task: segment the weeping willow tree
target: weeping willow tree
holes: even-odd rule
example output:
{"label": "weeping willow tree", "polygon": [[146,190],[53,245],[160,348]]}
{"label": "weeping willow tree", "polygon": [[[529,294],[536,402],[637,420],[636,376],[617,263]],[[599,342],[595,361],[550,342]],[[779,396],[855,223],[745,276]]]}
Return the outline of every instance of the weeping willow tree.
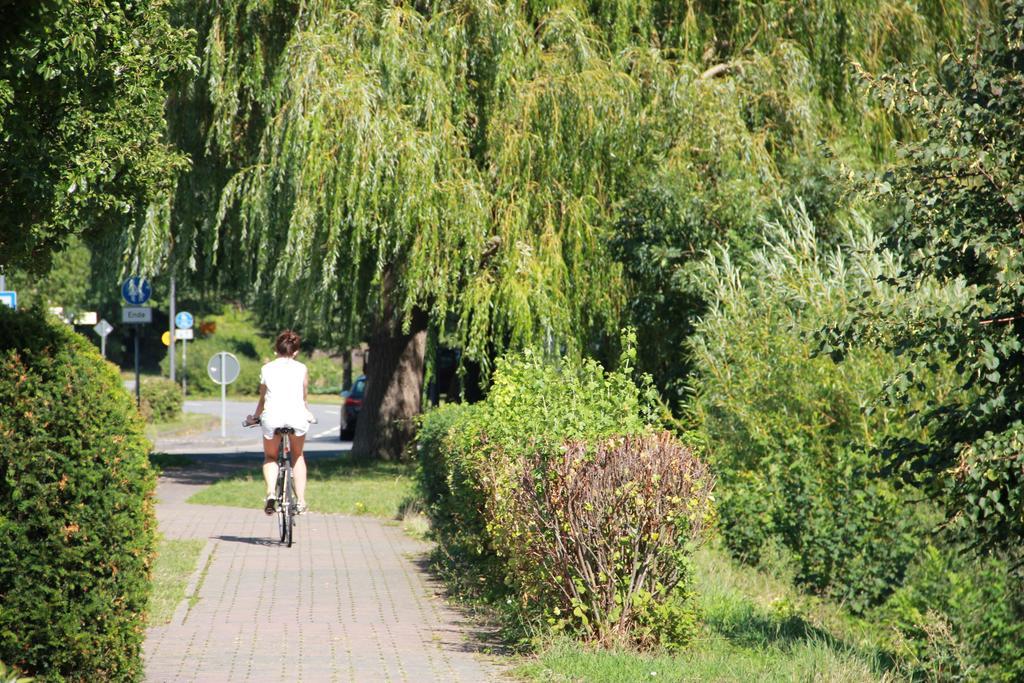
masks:
{"label": "weeping willow tree", "polygon": [[624,265],[627,288],[626,317],[638,330],[640,368],[652,374],[663,395],[672,406],[684,411],[689,400],[690,338],[706,303],[704,277],[697,266],[707,251],[723,244],[741,262],[760,243],[765,223],[779,220],[786,205],[804,204],[823,244],[836,245],[848,225],[856,195],[848,190],[851,171],[869,170],[892,157],[893,141],[919,134],[908,120],[869,96],[861,74],[881,71],[904,62],[935,68],[949,44],[971,40],[999,9],[987,1],[813,0],[803,3],[690,0],[680,20],[665,22],[657,29],[664,50],[688,77],[682,87],[690,96],[681,98],[673,146],[654,170],[622,204],[612,238],[612,253]]}
{"label": "weeping willow tree", "polygon": [[543,8],[474,0],[435,4],[319,1],[301,3],[224,1],[181,5],[180,20],[198,29],[203,52],[202,78],[186,85],[172,98],[172,133],[193,154],[194,170],[179,183],[177,195],[135,238],[136,257],[150,265],[168,257],[174,268],[191,268],[198,279],[223,288],[246,289],[266,319],[294,325],[338,347],[369,337],[368,390],[356,437],[356,452],[396,458],[411,432],[409,417],[419,410],[426,329],[446,329],[467,355],[484,364],[505,348],[533,345],[579,350],[616,326],[622,301],[620,269],[608,258],[604,245],[616,201],[627,192],[638,171],[668,145],[659,111],[676,75],[658,51],[641,47],[613,50],[602,25],[573,3]]}
{"label": "weeping willow tree", "polygon": [[850,90],[849,61],[896,58],[942,36],[931,24],[966,26],[969,7],[933,0],[925,12],[891,0],[821,1],[808,8],[781,2],[727,3],[705,1],[457,0],[379,3],[368,0],[178,0],[178,21],[196,30],[202,58],[201,76],[177,89],[168,108],[172,135],[194,160],[171,202],[155,210],[133,243],[137,258],[150,265],[165,259],[206,285],[244,293],[269,322],[293,325],[329,344],[344,346],[368,337],[371,347],[368,391],[355,450],[395,457],[411,431],[408,418],[419,409],[426,329],[445,330],[467,356],[485,364],[504,349],[532,345],[580,351],[618,326],[626,302],[637,309],[635,272],[626,278],[608,248],[627,209],[651,186],[667,186],[683,196],[707,236],[727,241],[753,224],[788,186],[782,160],[810,158],[821,135],[854,108],[837,94]]}

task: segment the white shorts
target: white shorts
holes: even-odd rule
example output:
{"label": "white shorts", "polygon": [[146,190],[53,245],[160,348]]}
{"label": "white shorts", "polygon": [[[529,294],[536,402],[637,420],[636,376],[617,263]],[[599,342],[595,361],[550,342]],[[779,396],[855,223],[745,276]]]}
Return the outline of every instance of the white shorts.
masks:
{"label": "white shorts", "polygon": [[283,427],[293,427],[295,436],[304,436],[308,430],[308,422],[300,422],[302,426],[286,424],[275,424],[264,421],[261,425],[264,439],[269,440],[276,438],[274,433],[275,429]]}

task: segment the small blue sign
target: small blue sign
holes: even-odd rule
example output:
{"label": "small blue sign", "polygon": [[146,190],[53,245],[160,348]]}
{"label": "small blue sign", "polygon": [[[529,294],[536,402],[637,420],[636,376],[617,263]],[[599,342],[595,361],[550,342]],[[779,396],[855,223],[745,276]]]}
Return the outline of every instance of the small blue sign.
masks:
{"label": "small blue sign", "polygon": [[147,280],[138,276],[134,276],[127,279],[123,284],[121,290],[122,296],[128,304],[139,305],[146,303],[150,299],[151,293],[151,286]]}
{"label": "small blue sign", "polygon": [[175,315],[175,327],[182,329],[189,329],[193,327],[194,321],[192,314],[183,310]]}
{"label": "small blue sign", "polygon": [[0,305],[5,305],[13,309],[17,309],[17,295],[15,291],[0,291]]}

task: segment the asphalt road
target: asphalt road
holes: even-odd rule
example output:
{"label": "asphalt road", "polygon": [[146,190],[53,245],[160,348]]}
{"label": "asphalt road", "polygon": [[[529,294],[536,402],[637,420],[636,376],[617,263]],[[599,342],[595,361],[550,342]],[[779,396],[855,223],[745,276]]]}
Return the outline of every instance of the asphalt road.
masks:
{"label": "asphalt road", "polygon": [[[208,432],[157,440],[156,450],[170,453],[246,453],[262,451],[260,428],[246,428],[241,425],[246,416],[254,411],[256,403],[254,399],[249,401],[228,400],[225,404],[225,430],[222,438],[220,424]],[[305,453],[321,455],[334,454],[351,448],[351,442],[340,441],[339,405],[321,404],[310,404],[310,408],[319,421],[311,426],[306,438]],[[185,412],[209,414],[220,417],[222,408],[220,400],[187,400],[184,405]]]}

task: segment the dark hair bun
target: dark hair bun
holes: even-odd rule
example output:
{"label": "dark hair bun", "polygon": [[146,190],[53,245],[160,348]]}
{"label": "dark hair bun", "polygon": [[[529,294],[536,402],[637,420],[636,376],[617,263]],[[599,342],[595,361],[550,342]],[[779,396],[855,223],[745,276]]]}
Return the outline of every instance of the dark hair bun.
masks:
{"label": "dark hair bun", "polygon": [[299,335],[290,329],[286,329],[277,336],[275,343],[276,352],[280,355],[285,356],[291,356],[299,350],[301,345],[301,339]]}

